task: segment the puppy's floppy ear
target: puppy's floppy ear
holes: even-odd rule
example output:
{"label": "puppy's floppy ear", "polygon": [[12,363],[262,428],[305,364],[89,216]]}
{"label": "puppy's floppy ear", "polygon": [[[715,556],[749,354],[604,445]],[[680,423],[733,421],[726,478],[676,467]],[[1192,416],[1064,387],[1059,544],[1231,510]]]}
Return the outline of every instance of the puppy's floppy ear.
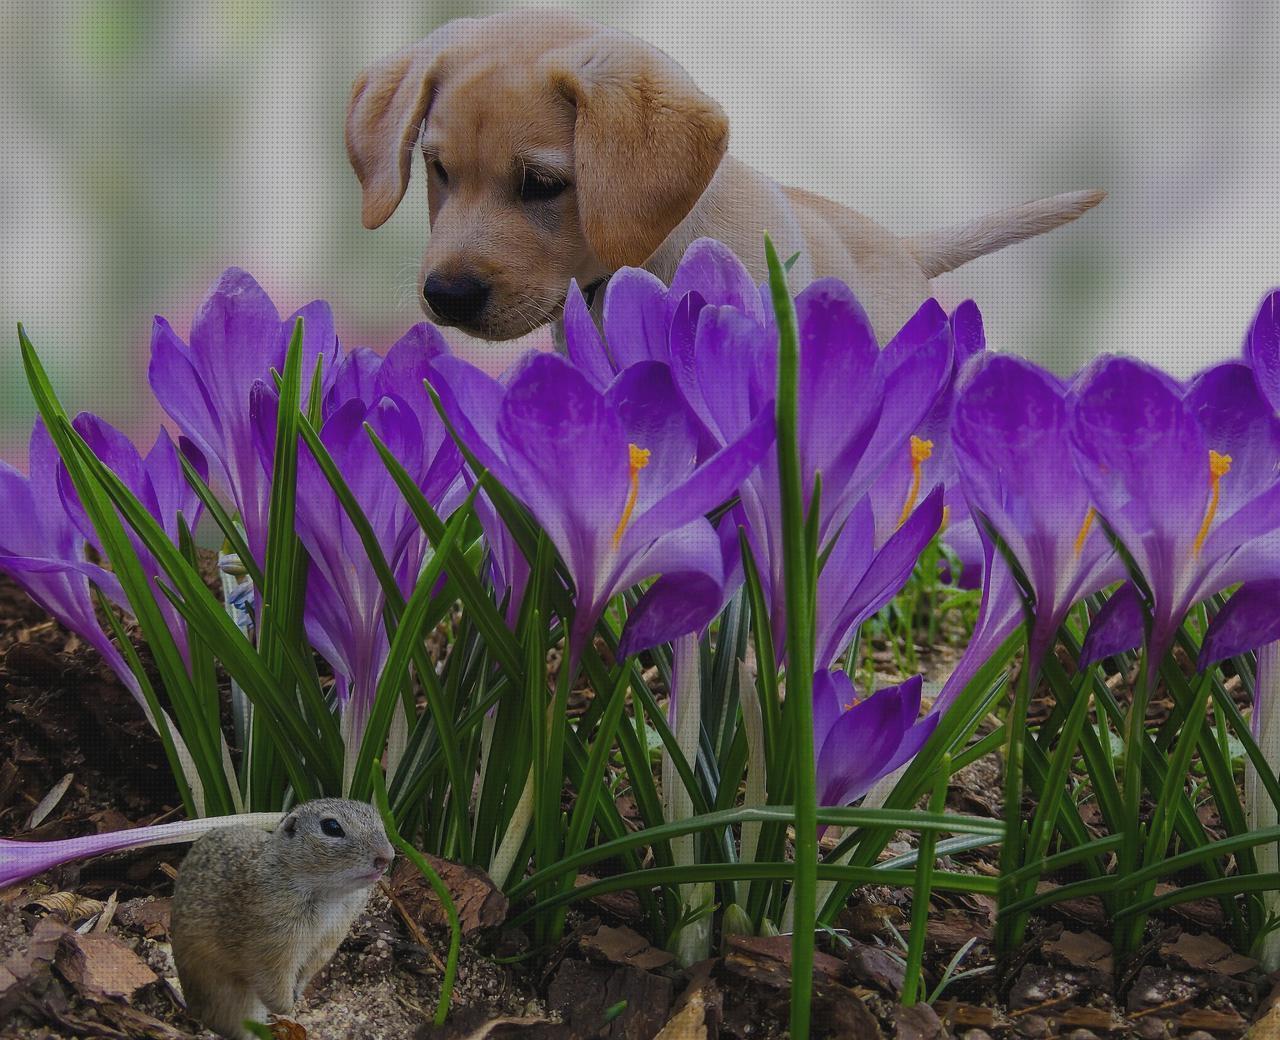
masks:
{"label": "puppy's floppy ear", "polygon": [[363,190],[362,220],[366,228],[374,229],[386,221],[397,208],[407,188],[415,145],[421,125],[426,119],[435,89],[441,55],[463,27],[460,20],[449,23],[414,44],[362,71],[353,85],[346,120],[346,145],[349,159]]}
{"label": "puppy's floppy ear", "polygon": [[728,122],[720,106],[700,91],[686,72],[663,52],[622,33],[603,30],[546,56],[552,84],[576,105],[574,144],[577,199],[583,231],[597,258],[613,268],[642,264],[690,211],[711,180],[727,148]]}

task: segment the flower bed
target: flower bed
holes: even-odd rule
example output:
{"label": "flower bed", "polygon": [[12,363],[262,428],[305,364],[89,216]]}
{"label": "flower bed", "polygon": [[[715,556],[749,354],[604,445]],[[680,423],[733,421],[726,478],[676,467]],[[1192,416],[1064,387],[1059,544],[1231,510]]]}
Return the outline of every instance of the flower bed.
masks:
{"label": "flower bed", "polygon": [[[622,270],[609,282],[601,331],[572,287],[564,314],[568,356],[532,355],[498,380],[451,356],[432,327],[417,325],[383,355],[340,345],[326,304],[312,303],[286,320],[248,274],[230,269],[213,288],[185,340],[157,318],[150,383],[180,436],[163,433],[146,455],[95,416],[66,417],[24,332],[23,357],[42,418],[33,433],[28,477],[5,468],[0,566],[52,616],[99,653],[156,734],[188,822],[64,843],[0,843],[0,882],[13,882],[82,855],[189,837],[227,813],[269,814],[321,793],[371,799],[385,779],[397,825],[423,849],[488,871],[536,949],[559,941],[572,905],[630,890],[643,934],[686,966],[733,949],[734,937],[786,934],[792,1032],[805,1034],[822,957],[855,892],[882,885],[917,894],[900,930],[903,1006],[941,999],[938,964],[926,959],[931,893],[990,902],[996,991],[1007,993],[1051,906],[1096,899],[1119,986],[1132,993],[1164,914],[1211,899],[1230,945],[1273,968],[1278,783],[1266,702],[1275,640],[1280,518],[1280,292],[1263,302],[1239,361],[1215,366],[1184,385],[1136,361],[1103,357],[1068,382],[987,345],[972,303],[947,316],[932,300],[883,348],[845,285],[820,281],[791,298],[781,263],[761,287],[721,245],[698,241],[668,287],[640,270]],[[927,689],[913,672],[917,648],[966,615],[973,629],[946,681]],[[948,812],[948,781],[999,752],[1001,797],[984,812]],[[195,531],[202,520],[222,543],[218,594],[203,580]]]}

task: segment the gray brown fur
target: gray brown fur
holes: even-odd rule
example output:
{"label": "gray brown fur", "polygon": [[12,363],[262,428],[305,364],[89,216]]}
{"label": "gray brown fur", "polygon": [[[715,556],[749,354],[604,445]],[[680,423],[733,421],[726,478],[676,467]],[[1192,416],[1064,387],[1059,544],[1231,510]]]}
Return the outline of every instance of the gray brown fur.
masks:
{"label": "gray brown fur", "polygon": [[[267,1013],[286,1014],[295,1006],[311,978],[326,964],[365,905],[373,886],[394,855],[380,819],[371,805],[344,799],[319,799],[297,806],[272,833],[236,824],[207,833],[194,844],[183,863],[176,882],[172,910],[171,935],[176,966],[190,1012],[206,1026],[233,1040],[250,1037],[243,1020],[265,1021]],[[325,819],[336,819],[344,833],[341,838],[325,835],[320,826]]]}

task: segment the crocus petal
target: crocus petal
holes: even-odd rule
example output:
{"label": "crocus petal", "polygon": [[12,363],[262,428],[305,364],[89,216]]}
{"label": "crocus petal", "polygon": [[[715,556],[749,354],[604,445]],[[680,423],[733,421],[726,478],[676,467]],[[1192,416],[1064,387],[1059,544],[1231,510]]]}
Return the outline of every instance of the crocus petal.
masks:
{"label": "crocus petal", "polygon": [[640,268],[622,268],[611,277],[605,291],[603,314],[605,334],[615,366],[619,371],[639,362],[651,360],[666,361],[668,357],[667,346],[668,315],[666,302],[667,288],[656,276]]}
{"label": "crocus petal", "polygon": [[448,354],[447,344],[436,327],[426,323],[419,323],[411,328],[389,349],[375,378],[373,395],[365,399],[371,404],[376,397],[394,395],[410,405],[423,432],[431,442],[428,450],[433,450],[436,443],[446,434],[425,385],[436,360]]}
{"label": "crocus petal", "polygon": [[505,390],[502,384],[477,368],[457,358],[445,356],[438,358],[432,366],[429,381],[438,394],[445,412],[461,440],[484,467],[491,470],[505,483],[505,465],[504,450],[498,432],[498,418]]}
{"label": "crocus petal", "polygon": [[1246,338],[1244,354],[1252,369],[1259,388],[1269,401],[1273,410],[1280,413],[1280,288],[1271,292],[1263,299]]}
{"label": "crocus petal", "polygon": [[[178,451],[166,431],[162,429],[145,461],[145,468],[157,511],[155,516],[175,543],[178,538],[177,516],[181,515],[190,531],[194,532],[203,512],[203,506],[183,471]],[[185,455],[203,481],[208,482],[209,474],[207,461],[201,452],[188,441]]]}
{"label": "crocus petal", "polygon": [[623,539],[623,552],[640,547],[653,539],[658,532],[705,514],[729,499],[762,460],[773,443],[775,435],[775,416],[771,410],[757,416],[739,437],[709,459],[634,520]]}
{"label": "crocus petal", "polygon": [[1223,659],[1247,653],[1280,638],[1280,580],[1267,580],[1247,583],[1238,589],[1211,621],[1201,648],[1199,666],[1202,671]]}
{"label": "crocus petal", "polygon": [[1072,462],[1062,390],[1056,379],[1029,362],[1005,355],[983,355],[967,364],[953,409],[953,444],[964,490],[974,513],[992,525],[1028,578],[1035,601],[1037,644],[1052,639],[1066,613],[1079,598],[1120,578],[1122,570],[1100,524],[1094,524],[1089,489]]}
{"label": "crocus petal", "polygon": [[935,711],[944,712],[964,691],[990,657],[1012,636],[1024,619],[1022,603],[1015,581],[1004,558],[987,538],[982,537],[984,556],[984,585],[978,621],[962,656],[934,702]]}
{"label": "crocus petal", "polygon": [[301,308],[282,322],[278,333],[281,339],[281,358],[285,356],[298,319],[303,320],[303,339],[300,357],[301,389],[301,406],[306,410],[316,365],[320,366],[321,386],[327,386],[342,359],[331,308],[325,300],[315,300]]}
{"label": "crocus petal", "polygon": [[[905,750],[902,745],[916,724],[922,681],[921,676],[915,676],[899,686],[882,689],[867,699],[849,705],[831,727],[817,755],[817,772],[820,805],[845,805],[863,796],[876,781],[886,775],[916,752],[929,734],[914,734]],[[842,673],[829,673],[838,685],[837,690],[845,689],[852,695],[852,687]],[[931,720],[918,724],[932,729],[938,719],[935,715]]]}
{"label": "crocus petal", "polygon": [[698,314],[694,348],[694,378],[699,392],[689,401],[702,420],[721,443],[726,443],[740,434],[760,411],[772,407],[775,380],[776,350],[763,326],[731,308],[706,306]]}
{"label": "crocus petal", "polygon": [[815,475],[821,471],[825,486],[840,490],[870,441],[882,412],[881,377],[877,369],[880,355],[868,316],[846,285],[833,279],[824,279],[807,286],[795,300],[799,344],[798,398],[800,402],[797,430],[804,467],[803,480],[806,491],[812,487]]}
{"label": "crocus petal", "polygon": [[743,263],[729,247],[714,239],[700,238],[690,244],[672,278],[669,297],[674,308],[687,293],[696,292],[711,306],[732,308],[757,324],[765,325],[771,310],[763,305],[759,288]]}
{"label": "crocus petal", "polygon": [[575,279],[570,284],[564,308],[563,321],[567,355],[575,366],[591,383],[597,390],[604,391],[613,379],[614,369],[602,338]]}
{"label": "crocus petal", "polygon": [[700,633],[720,611],[724,598],[722,586],[712,575],[699,571],[686,572],[670,572],[662,575],[642,596],[628,617],[619,645],[619,655],[624,656],[632,655],[690,633]]}
{"label": "crocus petal", "polygon": [[[153,515],[159,515],[159,507],[152,490],[144,462],[131,440],[109,423],[90,413],[82,412],[75,419],[72,424],[96,457],[110,468]],[[83,521],[81,528],[89,540],[96,540],[96,533],[90,528],[77,501],[77,522]]]}
{"label": "crocus petal", "polygon": [[244,416],[247,406],[246,391],[254,379],[264,376],[273,368],[281,370],[287,339],[282,337],[279,313],[262,287],[246,272],[236,267],[223,272],[193,317],[190,338],[190,355],[214,407],[214,414],[224,417]]}
{"label": "crocus petal", "polygon": [[1144,619],[1141,598],[1132,582],[1126,582],[1112,594],[1093,619],[1082,647],[1079,668],[1085,668],[1103,659],[1131,651],[1142,645],[1144,637]]}
{"label": "crocus petal", "polygon": [[699,572],[708,574],[718,586],[723,580],[723,557],[720,537],[710,523],[704,517],[698,517],[677,528],[663,533],[642,550],[632,555],[627,554],[624,547],[620,554],[626,562],[610,582],[611,590],[630,587],[656,575]]}
{"label": "crocus petal", "polygon": [[960,559],[961,573],[955,583],[958,589],[976,589],[982,587],[984,560],[982,541],[975,522],[959,489],[948,488],[945,494],[945,509],[949,517],[941,541]]}
{"label": "crocus petal", "polygon": [[350,351],[340,362],[334,374],[324,403],[323,418],[327,419],[338,407],[351,399],[372,400],[376,394],[375,383],[384,359],[369,347],[359,347]]}
{"label": "crocus petal", "polygon": [[1141,566],[1151,552],[1167,556],[1163,566],[1143,567],[1144,573],[1157,574],[1170,570],[1173,555],[1188,555],[1204,516],[1210,493],[1208,446],[1200,427],[1184,403],[1178,385],[1156,369],[1131,359],[1103,357],[1086,369],[1071,390],[1068,400],[1069,425],[1079,470],[1089,486],[1093,500]]}
{"label": "crocus petal", "polygon": [[148,377],[150,386],[167,413],[208,458],[217,459],[222,440],[222,428],[203,382],[190,360],[186,347],[164,318],[157,316],[154,321]]}
{"label": "crocus petal", "polygon": [[523,499],[562,555],[575,578],[587,585],[578,589],[580,597],[595,598],[599,546],[608,545],[624,516],[630,490],[628,442],[619,416],[607,406],[604,398],[567,361],[552,355],[540,355],[532,359],[503,395],[497,426],[508,465],[505,476],[511,489]]}
{"label": "crocus petal", "polygon": [[1243,364],[1232,362],[1212,367],[1196,378],[1186,392],[1186,406],[1202,428],[1208,447],[1231,458],[1230,469],[1220,481],[1220,498],[1217,510],[1218,523],[1223,523],[1261,492],[1276,483],[1277,460],[1280,456],[1280,423],[1271,404],[1259,390],[1251,369]]}
{"label": "crocus petal", "polygon": [[694,470],[698,452],[698,432],[696,421],[676,389],[668,365],[653,361],[642,361],[627,368],[613,381],[605,395],[606,404],[619,415],[627,442],[649,452],[646,467],[640,472],[634,514],[638,516],[651,507],[662,493],[688,478]]}
{"label": "crocus petal", "polygon": [[985,333],[981,314],[975,302],[970,299],[959,304],[950,316],[955,351],[954,366],[958,372],[970,358],[986,348]]}
{"label": "crocus petal", "polygon": [[819,578],[818,601],[819,662],[830,666],[841,653],[858,627],[885,606],[902,588],[911,575],[917,560],[941,525],[943,493],[940,487],[934,490],[907,520],[871,558],[859,575],[843,565],[841,544],[859,540],[855,529],[846,527]]}
{"label": "crocus petal", "polygon": [[883,387],[883,404],[874,433],[863,451],[859,455],[847,481],[833,481],[833,487],[844,487],[841,502],[855,501],[863,495],[896,453],[905,450],[910,438],[928,415],[946,386],[952,369],[953,357],[951,330],[945,314],[935,300],[927,300],[881,353],[876,365]]}

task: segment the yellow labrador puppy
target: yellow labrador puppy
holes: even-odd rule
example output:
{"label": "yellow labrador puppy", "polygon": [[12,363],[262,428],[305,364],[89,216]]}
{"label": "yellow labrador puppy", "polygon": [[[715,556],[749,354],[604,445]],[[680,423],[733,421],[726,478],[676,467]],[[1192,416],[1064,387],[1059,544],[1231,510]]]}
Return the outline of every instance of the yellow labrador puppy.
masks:
{"label": "yellow labrador puppy", "polygon": [[818,277],[835,276],[849,284],[865,307],[882,342],[894,333],[931,293],[927,280],[987,253],[1066,224],[1102,200],[1103,191],[1064,194],[992,214],[971,224],[905,239],[821,196],[778,184],[726,154],[728,127],[724,112],[663,52],[635,38],[566,12],[536,10],[454,21],[361,73],[353,87],[346,123],[347,152],[363,190],[363,223],[372,230],[388,220],[405,194],[418,144],[426,158],[430,229],[420,280],[424,310],[431,320],[492,341],[513,338],[560,318],[570,278],[585,288],[598,316],[604,280],[620,266],[643,266],[668,283],[688,243],[704,235],[727,243],[761,282],[766,277],[762,231],[768,230],[782,256],[801,254],[790,280],[794,291]]}

